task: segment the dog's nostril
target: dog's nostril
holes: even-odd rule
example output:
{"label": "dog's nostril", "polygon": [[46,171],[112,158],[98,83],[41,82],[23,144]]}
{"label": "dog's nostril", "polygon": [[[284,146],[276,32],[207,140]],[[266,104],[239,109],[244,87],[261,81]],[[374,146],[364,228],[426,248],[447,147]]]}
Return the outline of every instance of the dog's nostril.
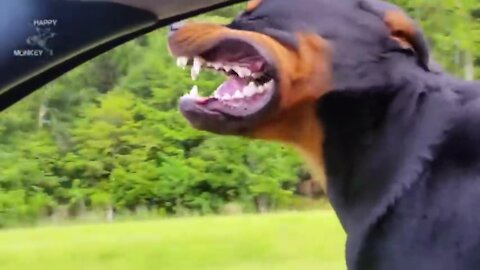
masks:
{"label": "dog's nostril", "polygon": [[169,36],[173,34],[185,25],[185,22],[184,21],[180,21],[175,23],[174,23],[170,25],[169,30]]}

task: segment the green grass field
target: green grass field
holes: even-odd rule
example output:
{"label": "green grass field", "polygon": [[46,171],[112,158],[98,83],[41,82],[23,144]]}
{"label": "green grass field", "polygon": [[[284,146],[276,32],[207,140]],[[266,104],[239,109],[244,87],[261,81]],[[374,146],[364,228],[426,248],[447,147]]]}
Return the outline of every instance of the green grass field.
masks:
{"label": "green grass field", "polygon": [[251,270],[289,269],[299,270],[310,269],[345,270],[343,253],[345,237],[333,213],[328,211],[314,212],[224,217],[180,218],[141,222],[132,222],[98,225],[89,225],[7,230],[0,233],[0,270],[136,270],[150,269],[181,270],[185,269]]}

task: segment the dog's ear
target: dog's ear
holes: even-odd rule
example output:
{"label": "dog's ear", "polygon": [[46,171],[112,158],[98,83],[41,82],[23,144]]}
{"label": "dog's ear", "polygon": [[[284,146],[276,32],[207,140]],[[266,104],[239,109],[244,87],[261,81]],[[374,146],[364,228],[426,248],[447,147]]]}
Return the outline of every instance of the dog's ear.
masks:
{"label": "dog's ear", "polygon": [[360,7],[364,10],[374,14],[384,21],[384,22],[390,31],[391,38],[397,42],[404,49],[412,50],[417,56],[420,65],[427,70],[430,70],[429,65],[430,59],[428,43],[422,31],[410,17],[405,12],[394,5],[380,0],[360,0]]}

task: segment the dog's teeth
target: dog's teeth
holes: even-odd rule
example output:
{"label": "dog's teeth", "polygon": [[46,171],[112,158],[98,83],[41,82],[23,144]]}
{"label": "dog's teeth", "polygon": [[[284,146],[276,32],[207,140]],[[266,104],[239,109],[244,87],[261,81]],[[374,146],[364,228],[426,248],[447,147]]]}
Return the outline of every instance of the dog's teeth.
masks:
{"label": "dog's teeth", "polygon": [[191,90],[189,94],[190,96],[195,97],[199,97],[198,88],[198,86],[196,85],[194,85]]}
{"label": "dog's teeth", "polygon": [[232,98],[233,97],[229,94],[227,93],[223,95],[222,100],[231,100]]}
{"label": "dog's teeth", "polygon": [[177,66],[183,69],[185,69],[188,63],[188,60],[190,60],[186,57],[180,57],[178,58],[177,59]]}
{"label": "dog's teeth", "polygon": [[241,68],[242,67],[236,66],[232,66],[232,70],[240,76]]}
{"label": "dog's teeth", "polygon": [[243,68],[243,73],[244,77],[248,77],[252,76],[252,72],[247,68]]}
{"label": "dog's teeth", "polygon": [[255,95],[255,88],[253,88],[249,86],[248,86],[243,89],[243,93],[244,93],[246,97],[250,97],[254,95]]}
{"label": "dog's teeth", "polygon": [[224,65],[223,68],[226,72],[228,72],[232,70],[232,67],[227,65]]}
{"label": "dog's teeth", "polygon": [[222,64],[220,63],[214,63],[211,65],[215,68],[214,69],[218,70],[222,68]]}
{"label": "dog's teeth", "polygon": [[193,67],[192,67],[191,72],[191,76],[192,80],[195,80],[193,81],[197,80],[198,77],[200,72],[197,68]]}
{"label": "dog's teeth", "polygon": [[266,90],[272,90],[274,87],[274,82],[275,81],[271,80],[265,84],[264,87]]}
{"label": "dog's teeth", "polygon": [[202,65],[204,64],[204,60],[198,57],[195,57],[193,63],[191,71],[191,74],[192,80],[196,80],[198,77],[201,71]]}
{"label": "dog's teeth", "polygon": [[244,73],[243,68],[238,66],[236,66],[232,67],[232,68],[238,76],[242,78],[244,77]]}
{"label": "dog's teeth", "polygon": [[237,73],[239,77],[243,78],[251,76],[251,71],[247,68],[242,67],[238,66],[234,66],[236,67],[233,67],[233,70]]}
{"label": "dog's teeth", "polygon": [[244,94],[246,97],[250,97],[254,95],[256,92],[256,87],[254,83],[252,82],[250,82],[248,86],[243,89]]}
{"label": "dog's teeth", "polygon": [[193,96],[192,97],[191,92],[187,92],[189,93],[185,93],[181,98],[192,98]]}
{"label": "dog's teeth", "polygon": [[261,73],[254,73],[253,72],[252,77],[256,79],[260,78],[263,74]]}
{"label": "dog's teeth", "polygon": [[233,98],[236,99],[241,99],[245,97],[243,93],[239,90],[237,90],[234,95]]}
{"label": "dog's teeth", "polygon": [[263,85],[262,86],[258,86],[257,89],[257,93],[263,93],[265,89]]}

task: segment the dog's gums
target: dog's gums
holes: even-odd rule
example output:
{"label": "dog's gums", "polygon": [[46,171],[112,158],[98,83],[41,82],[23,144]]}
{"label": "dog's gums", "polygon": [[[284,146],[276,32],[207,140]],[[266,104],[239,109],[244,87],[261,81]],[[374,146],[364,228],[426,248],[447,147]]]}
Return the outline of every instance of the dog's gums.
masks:
{"label": "dog's gums", "polygon": [[227,79],[213,91],[211,95],[207,97],[201,97],[195,84],[190,92],[181,97],[180,104],[183,109],[193,105],[214,113],[219,113],[235,117],[246,117],[254,114],[266,106],[273,96],[275,89],[275,72],[274,67],[249,44],[241,41],[231,40],[226,40],[192,58],[181,56],[177,58],[177,65],[184,69],[190,66],[192,80],[196,80],[204,67],[227,76]]}
{"label": "dog's gums", "polygon": [[[298,33],[298,48],[286,46],[270,36],[252,31],[240,30],[213,24],[192,23],[184,26],[169,36],[169,47],[178,64],[182,68],[189,67],[193,81],[198,77],[202,69],[209,69],[226,76],[227,80],[215,89],[208,89],[212,94],[206,97],[199,96],[196,86],[180,99],[180,109],[182,113],[195,128],[220,134],[251,136],[263,139],[272,139],[291,142],[294,138],[287,137],[284,130],[292,128],[291,117],[282,117],[282,113],[288,113],[303,104],[307,108],[331,87],[329,46],[318,36]],[[277,126],[266,132],[264,128],[272,124]]]}

